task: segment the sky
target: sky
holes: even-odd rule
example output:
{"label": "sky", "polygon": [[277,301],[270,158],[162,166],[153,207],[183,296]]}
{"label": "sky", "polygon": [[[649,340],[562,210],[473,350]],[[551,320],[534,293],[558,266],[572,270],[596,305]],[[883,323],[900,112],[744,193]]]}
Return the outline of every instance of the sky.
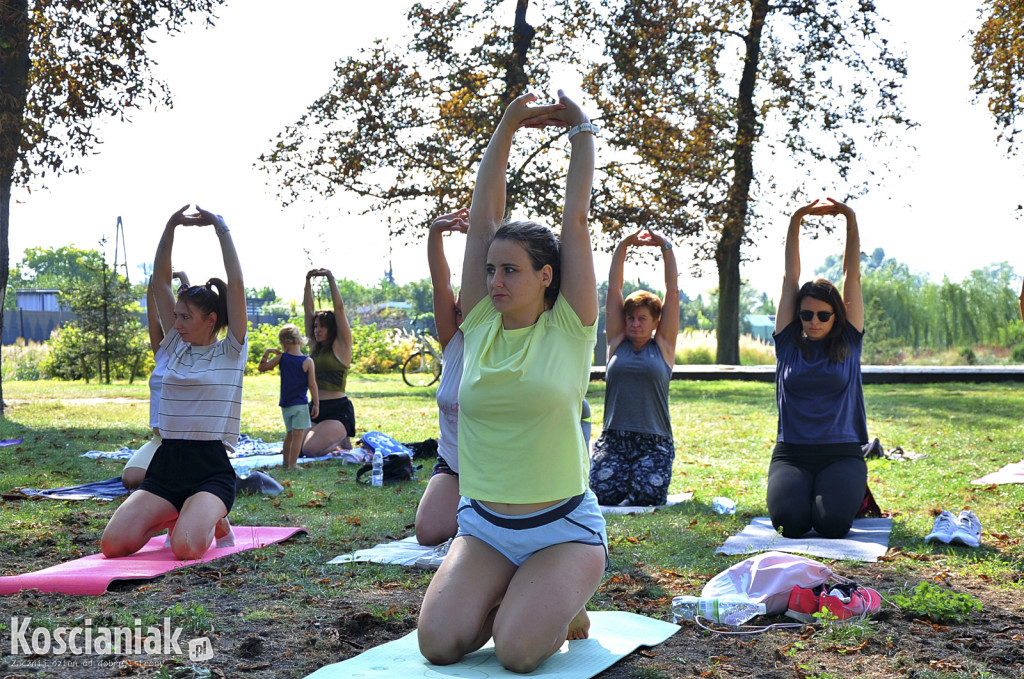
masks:
{"label": "sky", "polygon": [[[270,176],[254,167],[260,154],[270,149],[276,134],[301,116],[307,105],[329,88],[335,62],[380,38],[395,36],[408,2],[344,3],[333,0],[293,0],[286,5],[268,0],[236,0],[221,9],[214,28],[193,27],[177,37],[160,36],[152,48],[158,76],[169,84],[175,103],[173,109],[147,109],[130,114],[130,122],[99,121],[100,153],[81,160],[82,174],[47,179],[46,188],[15,189],[11,209],[10,245],[12,266],[28,247],[69,246],[105,251],[112,262],[117,218],[124,220],[124,251],[132,281],[141,282],[167,218],[180,206],[193,202],[223,215],[232,231],[248,287],[271,286],[284,300],[300,299],[305,272],[311,267],[328,267],[338,276],[373,285],[390,266],[399,284],[428,277],[424,243],[391,242],[372,217],[349,217],[347,196],[281,207]],[[891,22],[886,32],[895,48],[907,51],[909,73],[901,95],[907,114],[920,126],[903,134],[904,149],[892,165],[903,170],[851,204],[858,216],[863,252],[878,248],[934,280],[961,280],[971,271],[1005,260],[1024,273],[1024,221],[1015,210],[1020,203],[1024,160],[1007,156],[984,106],[970,104],[972,71],[968,27],[977,24],[975,3],[956,0],[878,0],[877,11]],[[793,206],[764,216],[765,227],[747,251],[741,275],[755,287],[776,298],[782,277],[783,236]],[[223,274],[216,241],[211,229],[177,229],[174,263],[195,281]],[[677,243],[682,289],[692,297],[718,285],[713,262],[695,277],[689,267],[694,252],[684,243]],[[839,236],[801,242],[805,278],[829,255],[843,252]],[[626,280],[644,280],[659,288],[663,275],[658,262],[649,255],[627,263]],[[456,234],[445,241],[455,280],[460,276],[462,236]],[[608,255],[595,256],[598,280],[607,279]],[[556,83],[573,95],[573,83]],[[424,233],[432,215],[424,215]]]}

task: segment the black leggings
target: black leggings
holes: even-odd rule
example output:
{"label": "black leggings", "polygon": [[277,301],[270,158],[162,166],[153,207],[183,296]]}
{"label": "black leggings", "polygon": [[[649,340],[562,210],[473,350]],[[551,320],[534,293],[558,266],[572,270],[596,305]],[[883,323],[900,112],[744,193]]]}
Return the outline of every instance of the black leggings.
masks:
{"label": "black leggings", "polygon": [[788,538],[798,538],[813,528],[819,535],[828,538],[842,538],[848,533],[854,519],[862,504],[867,489],[867,470],[860,444],[802,445],[777,443],[768,472],[767,505],[773,526]]}

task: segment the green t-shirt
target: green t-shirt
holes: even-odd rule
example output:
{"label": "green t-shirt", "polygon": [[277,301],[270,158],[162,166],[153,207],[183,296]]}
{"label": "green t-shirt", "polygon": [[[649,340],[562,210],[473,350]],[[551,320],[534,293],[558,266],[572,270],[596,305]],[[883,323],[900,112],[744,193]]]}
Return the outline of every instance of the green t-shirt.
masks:
{"label": "green t-shirt", "polygon": [[460,494],[476,500],[522,504],[557,500],[581,494],[586,490],[590,461],[580,427],[581,405],[588,386],[596,335],[596,324],[585,328],[569,304],[560,294],[553,308],[542,313],[533,327],[504,331],[499,313],[487,297],[479,302],[466,317],[461,327],[465,337],[464,371],[459,392],[459,428]]}

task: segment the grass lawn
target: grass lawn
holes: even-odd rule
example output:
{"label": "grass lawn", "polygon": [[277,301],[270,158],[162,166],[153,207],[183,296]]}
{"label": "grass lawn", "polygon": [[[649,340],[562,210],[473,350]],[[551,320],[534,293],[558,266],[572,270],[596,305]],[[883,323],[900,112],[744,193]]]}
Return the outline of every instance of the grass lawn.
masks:
{"label": "grass lawn", "polygon": [[[432,575],[406,568],[368,564],[326,565],[336,555],[411,534],[415,511],[429,473],[429,459],[415,481],[381,490],[354,483],[356,468],[333,462],[314,463],[298,471],[271,470],[287,491],[276,498],[240,495],[230,516],[236,525],[305,525],[308,537],[176,571],[154,581],[117,584],[100,598],[31,593],[0,597],[0,676],[299,677],[414,629],[422,595]],[[1024,677],[1024,547],[1021,543],[1024,485],[972,486],[970,480],[1024,457],[1024,389],[1014,384],[866,385],[869,431],[884,445],[930,455],[913,462],[868,461],[870,485],[881,508],[894,516],[889,556],[879,564],[829,563],[834,572],[857,579],[892,599],[923,580],[978,598],[984,607],[972,623],[924,621],[890,606],[877,622],[836,630],[776,631],[750,638],[708,635],[687,622],[670,641],[644,654],[636,653],[599,676],[607,678],[703,676],[838,677]],[[670,400],[677,454],[670,492],[695,491],[692,501],[648,515],[609,518],[611,561],[606,580],[591,603],[591,610],[630,610],[669,620],[671,596],[698,593],[708,578],[736,561],[713,550],[755,516],[763,516],[767,466],[776,431],[773,383],[673,381]],[[21,487],[59,487],[119,476],[123,463],[79,457],[84,451],[137,447],[148,438],[147,383],[104,385],[45,381],[4,383],[7,416],[0,420],[0,439],[24,438],[23,444],[0,448],[3,494]],[[214,641],[214,659],[193,665],[186,657],[121,656],[117,667],[80,666],[70,673],[46,657],[25,669],[23,656],[11,656],[9,618],[30,615],[34,626],[121,625],[171,617],[186,639],[206,635]],[[101,533],[116,504],[102,501],[65,502],[4,499],[0,507],[0,575],[16,574],[97,552]],[[434,389],[409,389],[396,374],[349,377],[359,431],[380,430],[403,442],[437,436]],[[277,376],[246,377],[241,432],[270,442],[283,435],[277,400]],[[979,550],[924,544],[937,510],[971,508],[983,522],[983,543]],[[603,415],[604,383],[594,382],[589,391],[596,437]],[[711,511],[711,498],[720,494],[738,501],[736,516],[718,516]]]}

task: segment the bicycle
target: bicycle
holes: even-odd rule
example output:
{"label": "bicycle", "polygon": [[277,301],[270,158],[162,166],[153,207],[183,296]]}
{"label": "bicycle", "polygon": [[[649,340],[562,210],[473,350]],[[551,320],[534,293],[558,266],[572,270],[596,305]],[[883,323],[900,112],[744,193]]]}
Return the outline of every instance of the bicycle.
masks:
{"label": "bicycle", "polygon": [[441,374],[442,364],[441,357],[434,345],[433,337],[425,330],[419,329],[414,333],[419,345],[419,349],[410,355],[405,361],[402,367],[402,376],[406,384],[411,387],[427,387],[437,382]]}

